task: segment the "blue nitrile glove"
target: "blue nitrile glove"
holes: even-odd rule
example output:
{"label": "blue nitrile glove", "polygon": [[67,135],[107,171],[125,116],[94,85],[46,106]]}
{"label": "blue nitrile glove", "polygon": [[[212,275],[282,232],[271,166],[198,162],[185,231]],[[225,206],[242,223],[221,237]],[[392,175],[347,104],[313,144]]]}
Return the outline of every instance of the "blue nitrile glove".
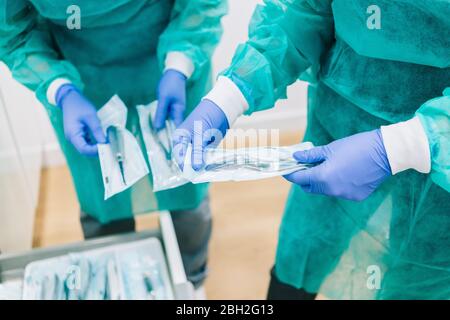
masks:
{"label": "blue nitrile glove", "polygon": [[169,69],[163,75],[160,80],[157,91],[158,103],[157,109],[153,123],[154,127],[159,130],[165,127],[165,122],[168,117],[173,120],[175,125],[178,127],[184,120],[184,114],[186,107],[186,81],[187,79],[185,75],[175,70]]}
{"label": "blue nitrile glove", "polygon": [[303,171],[298,171],[285,176],[286,179],[302,187],[305,192],[324,195],[333,196],[345,199],[359,201],[366,199],[385,179],[391,175],[391,170],[384,146],[380,130],[369,131],[335,141],[325,146],[318,147],[305,151],[296,152],[293,157],[300,162],[305,163],[317,163],[322,162],[320,165]]}
{"label": "blue nitrile glove", "polygon": [[[59,88],[56,94],[56,104],[62,109],[63,115],[63,123],[65,136],[81,154],[88,156],[95,156],[98,152],[97,143],[106,143],[106,138],[103,132],[99,118],[98,118],[96,109],[92,103],[72,84],[65,84]],[[91,141],[93,137],[96,141]]]}
{"label": "blue nitrile glove", "polygon": [[203,160],[204,151],[206,147],[213,147],[217,146],[224,136],[229,126],[225,113],[214,103],[210,100],[204,99],[200,103],[175,132],[173,140],[174,148],[174,157],[182,170],[187,147],[192,142],[192,166],[194,170],[198,170],[202,168],[204,163]]}

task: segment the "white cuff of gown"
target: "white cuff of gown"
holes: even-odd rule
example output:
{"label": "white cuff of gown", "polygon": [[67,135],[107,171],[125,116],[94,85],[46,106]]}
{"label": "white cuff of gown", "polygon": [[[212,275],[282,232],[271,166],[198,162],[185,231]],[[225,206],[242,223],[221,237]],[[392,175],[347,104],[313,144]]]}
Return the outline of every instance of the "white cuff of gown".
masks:
{"label": "white cuff of gown", "polygon": [[188,80],[191,77],[193,73],[195,68],[193,63],[190,58],[189,58],[184,54],[181,52],[174,51],[172,52],[167,53],[165,61],[165,67],[164,71],[168,70],[169,69],[175,70],[185,75]]}
{"label": "white cuff of gown", "polygon": [[240,116],[250,107],[246,99],[240,90],[234,82],[228,78],[224,76],[220,76],[214,87],[203,99],[207,99],[215,103],[225,114],[227,118],[230,129],[234,123],[237,119]]}
{"label": "white cuff of gown", "polygon": [[51,82],[47,90],[47,101],[52,105],[56,105],[56,95],[60,87],[66,84],[68,84],[72,83],[71,81],[65,78],[58,78]]}
{"label": "white cuff of gown", "polygon": [[416,116],[410,120],[387,126],[382,126],[381,129],[384,144],[390,166],[393,175],[408,169],[413,169],[422,173],[429,173],[431,169],[431,162],[430,149],[428,139],[420,119]]}

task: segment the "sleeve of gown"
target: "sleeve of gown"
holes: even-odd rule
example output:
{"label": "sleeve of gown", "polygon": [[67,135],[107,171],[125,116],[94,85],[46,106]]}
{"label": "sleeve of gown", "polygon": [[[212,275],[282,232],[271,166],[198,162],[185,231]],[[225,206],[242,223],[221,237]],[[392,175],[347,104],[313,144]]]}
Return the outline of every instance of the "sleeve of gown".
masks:
{"label": "sleeve of gown", "polygon": [[221,19],[227,12],[227,0],[176,0],[171,15],[171,20],[167,28],[160,36],[158,47],[158,55],[161,66],[166,69],[171,68],[178,70],[185,74],[187,77],[195,80],[205,66],[210,62],[213,52],[220,40],[222,33]]}
{"label": "sleeve of gown", "polygon": [[423,126],[429,142],[431,165],[431,177],[434,182],[449,192],[450,192],[450,87],[444,91],[443,96],[434,99],[427,102],[419,108],[416,114],[419,118]]}
{"label": "sleeve of gown", "polygon": [[426,102],[417,110],[415,117],[407,121],[397,123],[387,126],[381,127],[385,149],[391,168],[392,174],[396,174],[409,169],[413,169],[421,173],[430,174],[433,182],[450,192],[450,88],[447,88],[441,96]]}
{"label": "sleeve of gown", "polygon": [[334,42],[334,23],[331,6],[331,0],[265,0],[263,5],[258,5],[253,15],[249,28],[249,38],[247,42],[239,46],[236,51],[230,67],[224,71],[223,75],[231,80],[237,86],[247,102],[246,114],[273,107],[276,101],[281,98],[286,98],[286,91],[288,86],[296,81],[302,73],[311,67],[318,67],[323,56],[327,52]]}

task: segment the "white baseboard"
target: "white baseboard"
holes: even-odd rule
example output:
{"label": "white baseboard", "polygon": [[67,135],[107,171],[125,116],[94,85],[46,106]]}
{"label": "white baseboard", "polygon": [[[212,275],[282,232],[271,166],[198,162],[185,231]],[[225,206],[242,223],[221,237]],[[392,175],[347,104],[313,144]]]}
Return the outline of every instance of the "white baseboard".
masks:
{"label": "white baseboard", "polygon": [[61,166],[66,164],[66,161],[64,155],[61,150],[58,143],[56,142],[51,142],[44,146],[43,153],[43,168],[47,168]]}

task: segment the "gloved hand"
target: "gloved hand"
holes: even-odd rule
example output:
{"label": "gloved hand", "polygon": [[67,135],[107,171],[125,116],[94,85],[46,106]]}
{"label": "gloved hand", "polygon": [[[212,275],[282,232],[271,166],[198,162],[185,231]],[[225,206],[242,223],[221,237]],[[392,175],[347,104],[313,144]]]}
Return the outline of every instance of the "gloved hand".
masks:
{"label": "gloved hand", "polygon": [[165,122],[168,116],[173,120],[175,125],[178,127],[184,120],[184,114],[186,107],[186,81],[187,79],[185,75],[178,71],[169,69],[163,75],[160,80],[157,91],[158,103],[157,109],[153,123],[154,127],[159,130],[165,127]]}
{"label": "gloved hand", "polygon": [[[67,84],[60,87],[56,94],[56,104],[62,109],[63,115],[63,123],[65,136],[81,154],[88,156],[95,156],[98,152],[97,143],[106,143],[106,138],[103,132],[99,118],[98,118],[96,109],[92,103],[72,84]],[[92,141],[91,136],[96,140],[97,141]]]}
{"label": "gloved hand", "polygon": [[175,132],[173,140],[174,148],[173,147],[174,157],[182,170],[188,144],[192,142],[192,166],[194,170],[198,170],[202,168],[204,164],[203,158],[205,147],[214,147],[218,145],[225,135],[226,131],[229,127],[228,121],[225,114],[216,104],[209,100],[203,99],[200,103]]}
{"label": "gloved hand", "polygon": [[305,151],[296,152],[293,157],[300,162],[305,163],[317,163],[322,162],[320,165],[303,171],[298,171],[285,176],[286,179],[302,187],[305,192],[333,196],[350,200],[361,201],[367,198],[385,179],[391,175],[391,170],[384,146],[380,129],[368,132],[365,132],[335,141],[325,146],[318,147]]}

